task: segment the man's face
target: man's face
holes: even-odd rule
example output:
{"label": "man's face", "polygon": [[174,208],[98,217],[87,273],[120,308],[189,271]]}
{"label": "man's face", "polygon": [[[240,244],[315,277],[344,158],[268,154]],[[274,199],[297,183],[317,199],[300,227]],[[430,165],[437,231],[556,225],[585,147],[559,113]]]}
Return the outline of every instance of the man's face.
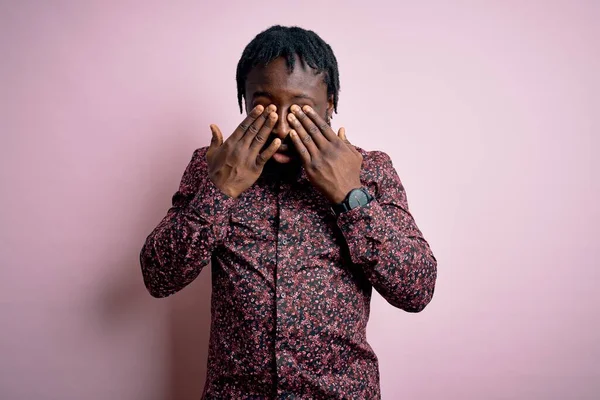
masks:
{"label": "man's face", "polygon": [[315,74],[315,70],[309,67],[297,57],[293,72],[290,73],[284,57],[279,57],[271,62],[266,66],[256,66],[248,75],[245,88],[246,112],[249,113],[255,106],[262,105],[266,108],[270,103],[277,107],[278,120],[264,148],[268,146],[274,138],[279,137],[282,143],[277,153],[273,156],[272,160],[280,164],[295,163],[300,163],[300,159],[289,137],[290,126],[287,118],[291,106],[295,104],[299,106],[309,105],[323,118],[327,120],[333,110],[333,99],[327,97],[327,87],[322,73]]}

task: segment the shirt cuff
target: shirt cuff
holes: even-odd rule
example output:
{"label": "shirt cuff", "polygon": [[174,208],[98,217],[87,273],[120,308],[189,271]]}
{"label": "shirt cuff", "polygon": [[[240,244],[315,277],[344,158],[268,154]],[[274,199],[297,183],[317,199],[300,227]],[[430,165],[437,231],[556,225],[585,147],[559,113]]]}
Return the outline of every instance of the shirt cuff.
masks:
{"label": "shirt cuff", "polygon": [[386,226],[385,217],[382,209],[375,198],[367,205],[353,209],[339,215],[337,220],[337,224],[343,234],[349,249],[352,261],[356,263],[369,263],[377,252],[377,247],[386,241]]}
{"label": "shirt cuff", "polygon": [[210,178],[206,176],[200,186],[200,189],[190,203],[190,208],[201,218],[209,224],[214,226],[216,237],[223,238],[227,230],[229,223],[229,219],[230,211],[237,202],[237,199],[231,197],[225,194],[219,189],[214,184]]}

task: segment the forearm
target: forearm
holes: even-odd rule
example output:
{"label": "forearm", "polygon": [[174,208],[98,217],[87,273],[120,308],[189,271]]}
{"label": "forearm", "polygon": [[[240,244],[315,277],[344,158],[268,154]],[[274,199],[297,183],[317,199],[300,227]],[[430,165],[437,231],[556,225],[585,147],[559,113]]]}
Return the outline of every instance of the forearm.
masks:
{"label": "forearm", "polygon": [[140,258],[144,282],[151,295],[155,297],[165,297],[182,289],[194,280],[205,265],[207,265],[217,241],[216,236],[211,225],[204,222],[190,210],[185,209],[170,212],[148,237],[141,251]]}
{"label": "forearm", "polygon": [[408,213],[399,209],[397,213],[391,212],[385,213],[379,203],[375,200],[367,206],[352,210],[341,215],[338,220],[338,224],[343,233],[347,243],[351,260],[354,264],[359,265],[374,288],[391,304],[406,311],[413,312],[421,311],[430,301],[433,295],[437,273],[437,262],[428,244]]}
{"label": "forearm", "polygon": [[174,202],[177,206],[172,207],[166,216],[147,238],[140,255],[140,260],[145,284],[149,292],[156,297],[165,297],[178,291],[193,281],[209,262],[213,251],[216,247],[226,236],[228,229],[229,211],[235,203],[235,199],[229,197],[220,192],[208,178],[204,177],[200,183],[200,191],[194,195],[191,201],[183,201],[180,194],[176,194]]}

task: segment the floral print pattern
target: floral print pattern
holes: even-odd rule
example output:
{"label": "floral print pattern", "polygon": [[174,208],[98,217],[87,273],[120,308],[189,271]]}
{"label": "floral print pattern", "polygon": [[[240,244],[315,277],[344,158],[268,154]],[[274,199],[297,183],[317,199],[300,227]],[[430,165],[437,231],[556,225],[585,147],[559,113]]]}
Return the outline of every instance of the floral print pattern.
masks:
{"label": "floral print pattern", "polygon": [[334,216],[326,198],[313,188],[302,168],[294,179],[273,180],[262,177],[237,199],[230,198],[218,190],[207,176],[206,147],[196,151],[183,176],[179,189],[173,198],[173,206],[147,239],[140,255],[145,285],[153,296],[164,297],[179,291],[195,279],[205,266],[210,265],[212,274],[211,327],[207,378],[203,395],[203,399],[380,399],[378,360],[365,336],[373,287],[393,306],[411,312],[421,311],[432,298],[437,274],[437,262],[408,209],[406,193],[388,155],[378,151],[368,152],[358,148],[363,156],[361,182],[375,198],[369,205]]}

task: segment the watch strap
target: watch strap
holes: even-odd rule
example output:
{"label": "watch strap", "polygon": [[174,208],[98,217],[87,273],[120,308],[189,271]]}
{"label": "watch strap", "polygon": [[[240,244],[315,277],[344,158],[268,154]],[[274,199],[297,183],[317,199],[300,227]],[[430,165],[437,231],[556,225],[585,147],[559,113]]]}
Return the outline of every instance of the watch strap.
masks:
{"label": "watch strap", "polygon": [[344,201],[340,202],[342,203],[332,205],[331,208],[332,213],[336,216],[338,216],[341,214],[350,210],[350,208],[345,199]]}

